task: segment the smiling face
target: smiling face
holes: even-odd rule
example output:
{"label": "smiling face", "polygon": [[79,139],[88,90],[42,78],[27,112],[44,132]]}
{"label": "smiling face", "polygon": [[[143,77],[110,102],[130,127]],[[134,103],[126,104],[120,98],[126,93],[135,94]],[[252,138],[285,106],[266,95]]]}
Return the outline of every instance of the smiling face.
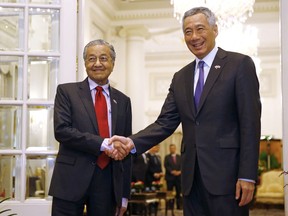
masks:
{"label": "smiling face", "polygon": [[218,34],[218,30],[217,25],[213,26],[209,25],[208,21],[205,15],[201,13],[197,13],[197,14],[190,16],[189,16],[184,20],[183,25],[184,37],[186,44],[188,48],[197,58],[202,59],[214,48],[215,44],[215,40]]}
{"label": "smiling face", "polygon": [[107,84],[108,80],[108,78],[113,70],[114,66],[114,63],[110,55],[110,49],[108,46],[104,45],[92,45],[94,46],[89,46],[86,51],[85,66],[88,77],[94,81],[99,85],[103,85]]}

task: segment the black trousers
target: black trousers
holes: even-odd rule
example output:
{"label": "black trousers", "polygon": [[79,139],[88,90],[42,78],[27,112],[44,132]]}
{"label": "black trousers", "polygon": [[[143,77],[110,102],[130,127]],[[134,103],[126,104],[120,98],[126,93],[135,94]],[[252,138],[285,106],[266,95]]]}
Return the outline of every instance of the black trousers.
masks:
{"label": "black trousers", "polygon": [[[82,216],[85,204],[87,208],[87,216],[115,216],[116,207],[116,203],[115,198],[113,192],[112,169],[111,163],[106,168],[102,170],[97,166],[95,166],[95,171],[92,179],[88,189],[84,197],[80,200],[75,202],[64,200],[54,197],[52,203],[52,216]],[[77,187],[77,182],[75,182],[75,187]],[[85,178],[85,176],[82,177]]]}
{"label": "black trousers", "polygon": [[177,177],[175,180],[170,181],[166,180],[167,186],[167,190],[169,191],[173,191],[174,186],[175,187],[176,193],[176,203],[177,209],[180,209],[182,207],[181,204],[182,203],[181,196],[181,182],[180,175],[178,179]]}
{"label": "black trousers", "polygon": [[[189,195],[183,197],[183,204],[184,216],[249,216],[249,206],[247,205],[243,207],[238,206],[239,201],[235,199],[235,194],[227,195],[213,195],[207,191],[203,183],[200,173],[198,163],[196,160],[195,169],[195,176],[193,184],[191,191]],[[225,182],[222,183],[225,184]]]}

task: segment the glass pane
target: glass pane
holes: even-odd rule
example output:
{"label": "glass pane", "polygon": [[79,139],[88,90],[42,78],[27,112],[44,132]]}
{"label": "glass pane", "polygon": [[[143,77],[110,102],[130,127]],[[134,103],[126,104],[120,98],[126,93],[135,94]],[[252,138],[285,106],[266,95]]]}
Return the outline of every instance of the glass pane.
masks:
{"label": "glass pane", "polygon": [[21,38],[24,38],[24,32],[18,30],[23,29],[24,23],[24,14],[23,9],[19,8],[0,7],[0,33],[1,37],[0,44],[0,50],[6,51],[23,50],[23,41],[20,41]]}
{"label": "glass pane", "polygon": [[18,156],[12,156],[0,155],[0,200],[7,197],[14,198],[15,196],[15,182],[16,168],[15,163],[16,165],[16,157],[20,157]]}
{"label": "glass pane", "polygon": [[59,58],[55,57],[56,58],[50,57],[30,57],[28,61],[28,98],[31,99],[39,99],[52,100],[54,99],[57,81],[57,76],[59,69]]}
{"label": "glass pane", "polygon": [[0,99],[8,99],[13,100],[13,99],[17,100],[17,99],[21,100],[22,99],[22,95],[23,73],[23,59],[22,57],[14,56],[0,56]]}
{"label": "glass pane", "polygon": [[35,198],[46,198],[48,195],[48,191],[55,162],[55,156],[27,156],[27,165],[26,169],[27,177],[26,198],[32,197]]}
{"label": "glass pane", "polygon": [[45,4],[60,4],[61,2],[61,0],[29,0],[30,3]]}
{"label": "glass pane", "polygon": [[37,106],[29,106],[28,108],[28,112],[27,145],[27,150],[57,150],[58,148],[58,144],[54,137],[53,124],[53,109],[51,105],[51,107]]}
{"label": "glass pane", "polygon": [[28,39],[29,44],[28,46],[29,50],[38,51],[55,51],[53,52],[59,51],[60,28],[60,10],[56,9],[30,8],[29,11],[29,41]]}
{"label": "glass pane", "polygon": [[9,106],[1,105],[0,108],[0,149],[20,149],[21,128],[21,122],[22,112],[21,107],[13,106]]}

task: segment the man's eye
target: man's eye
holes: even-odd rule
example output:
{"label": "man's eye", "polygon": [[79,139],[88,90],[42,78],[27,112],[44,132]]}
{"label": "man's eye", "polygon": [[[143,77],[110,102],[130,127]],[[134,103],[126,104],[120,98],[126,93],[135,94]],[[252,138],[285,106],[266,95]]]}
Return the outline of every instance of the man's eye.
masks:
{"label": "man's eye", "polygon": [[88,61],[91,62],[95,62],[96,60],[96,58],[95,57],[92,57],[88,58]]}
{"label": "man's eye", "polygon": [[199,32],[203,32],[204,30],[204,28],[198,28],[197,31]]}
{"label": "man's eye", "polygon": [[108,57],[104,56],[102,56],[98,59],[102,62],[107,62],[108,61]]}

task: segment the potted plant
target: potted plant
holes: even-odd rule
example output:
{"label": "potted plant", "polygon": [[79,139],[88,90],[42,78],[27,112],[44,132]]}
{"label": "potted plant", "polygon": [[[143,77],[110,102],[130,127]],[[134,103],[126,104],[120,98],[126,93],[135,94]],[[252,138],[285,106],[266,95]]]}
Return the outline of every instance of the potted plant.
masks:
{"label": "potted plant", "polygon": [[[18,214],[14,213],[10,213],[11,209],[3,209],[3,211],[1,207],[0,210],[0,215],[4,214],[3,215],[5,214],[3,213],[9,213],[4,216],[14,216]],[[9,199],[11,199],[9,197],[7,198],[2,199],[4,200],[0,200],[0,204]]]}
{"label": "potted plant", "polygon": [[144,187],[144,182],[140,181],[136,181],[138,182],[131,182],[131,188],[132,188],[131,192],[134,193],[132,192],[141,193],[143,191]]}
{"label": "potted plant", "polygon": [[153,181],[152,184],[152,191],[159,190],[160,190],[163,185],[161,181]]}

